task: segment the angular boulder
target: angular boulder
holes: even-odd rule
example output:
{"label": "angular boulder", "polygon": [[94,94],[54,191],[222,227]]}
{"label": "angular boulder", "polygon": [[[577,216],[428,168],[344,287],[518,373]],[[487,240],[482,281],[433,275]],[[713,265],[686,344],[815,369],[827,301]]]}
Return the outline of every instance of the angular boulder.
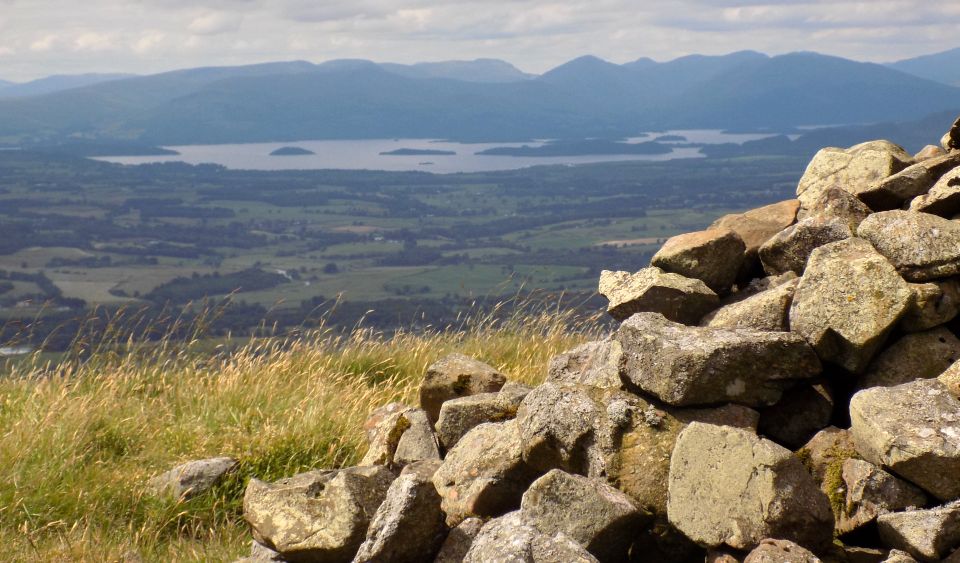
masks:
{"label": "angular boulder", "polygon": [[898,173],[876,183],[867,190],[857,195],[874,209],[879,211],[899,208],[907,201],[927,193],[943,175],[952,169],[960,165],[960,154],[950,154],[925,160],[916,163]]}
{"label": "angular boulder", "polygon": [[701,545],[709,547],[727,546],[745,550],[758,546],[763,539],[772,537],[789,540],[815,551],[824,550],[832,542],[833,518],[828,499],[820,490],[799,459],[789,450],[745,430],[694,422],[680,433],[671,459],[669,481],[668,514],[670,522],[686,535]]}
{"label": "angular boulder", "polygon": [[846,459],[843,465],[842,475],[845,486],[845,501],[842,511],[837,516],[836,531],[840,534],[848,533],[874,521],[879,515],[912,507],[925,506],[927,498],[923,491],[868,462],[856,459]]}
{"label": "angular boulder", "polygon": [[622,346],[626,357],[624,375],[631,383],[669,405],[690,406],[733,402],[750,406],[763,406],[777,403],[785,389],[802,380],[818,375],[822,367],[810,346],[798,335],[791,333],[703,327],[690,327],[669,321],[661,315],[653,313],[638,313],[623,323],[614,337]]}
{"label": "angular boulder", "polygon": [[934,145],[927,145],[913,156],[917,162],[927,159],[942,156],[947,153],[940,146]]}
{"label": "angular boulder", "polygon": [[954,123],[951,128],[941,139],[941,145],[944,150],[949,152],[951,151],[960,150],[960,117]]}
{"label": "angular boulder", "polygon": [[871,141],[846,149],[831,147],[820,150],[809,164],[798,185],[796,193],[803,209],[810,209],[812,205],[828,188],[839,187],[855,195],[868,191],[878,182],[901,171],[914,162],[912,156],[898,146],[886,141]]}
{"label": "angular boulder", "polygon": [[725,215],[710,225],[709,229],[726,229],[734,232],[739,235],[745,244],[745,252],[748,258],[755,257],[759,247],[771,237],[795,222],[800,205],[799,200],[790,199],[740,213]]}
{"label": "angular boulder", "polygon": [[789,331],[789,311],[799,279],[794,279],[787,282],[726,305],[707,315],[701,321],[701,326],[717,328],[740,328],[764,331]]}
{"label": "angular boulder", "polygon": [[448,400],[474,394],[499,391],[506,381],[506,376],[489,365],[459,353],[453,353],[439,360],[430,366],[427,370],[419,391],[420,407],[426,411],[431,422],[436,424],[442,403]]}
{"label": "angular boulder", "polygon": [[948,392],[956,398],[960,399],[960,362],[956,362],[938,376],[938,381],[945,386]]}
{"label": "angular boulder", "polygon": [[960,340],[950,331],[942,326],[932,330],[905,335],[891,344],[872,361],[858,382],[861,388],[880,386],[890,387],[924,378],[936,378],[960,358]]}
{"label": "angular boulder", "polygon": [[603,271],[600,276],[599,293],[609,300],[607,311],[614,319],[622,321],[637,312],[657,312],[672,320],[686,324],[695,324],[707,313],[713,310],[719,302],[718,296],[700,280],[688,278],[680,275],[665,272],[659,268],[649,267],[632,274],[620,271]]}
{"label": "angular boulder", "polygon": [[812,253],[796,291],[790,313],[790,329],[803,336],[815,349],[820,359],[837,364],[855,373],[863,370],[878,350],[893,327],[906,312],[913,300],[913,292],[891,264],[864,239],[852,238],[820,247]]}
{"label": "angular boulder", "polygon": [[482,528],[484,524],[483,520],[476,518],[468,518],[450,531],[439,552],[434,560],[434,563],[462,563],[470,549],[474,540]]}
{"label": "angular boulder", "polygon": [[956,168],[948,172],[939,179],[928,192],[913,199],[910,203],[909,210],[937,215],[944,217],[950,217],[960,212],[960,153],[955,153]]}
{"label": "angular boulder", "polygon": [[874,387],[857,392],[850,401],[851,430],[858,452],[868,461],[889,470],[926,491],[937,498],[946,501],[960,498],[960,421],[960,400],[950,394],[945,386],[936,379],[922,379],[894,387]]}
{"label": "angular boulder", "polygon": [[900,328],[907,332],[917,332],[927,330],[950,321],[960,314],[960,280],[955,278],[934,282],[910,285],[914,292],[914,301],[900,323]]}
{"label": "angular boulder", "polygon": [[760,411],[758,431],[778,443],[792,449],[801,447],[819,431],[828,426],[833,416],[835,404],[834,394],[828,382],[822,380],[815,383],[801,385],[787,392],[779,402]]}
{"label": "angular boulder", "polygon": [[821,563],[821,560],[808,550],[791,541],[775,539],[765,539],[748,554],[742,563]]}
{"label": "angular boulder", "polygon": [[620,374],[624,358],[622,348],[619,343],[611,339],[601,341],[589,342],[552,358],[549,365],[546,381],[564,385],[573,385],[582,384],[602,388],[620,389],[623,384],[620,378]]}
{"label": "angular boulder", "polygon": [[830,243],[850,238],[853,234],[846,222],[840,219],[814,216],[802,220],[774,236],[759,249],[759,256],[765,272],[771,275],[777,275],[790,271],[802,275],[810,255],[815,249]]}
{"label": "angular boulder", "polygon": [[671,237],[651,259],[651,266],[660,268],[664,271],[703,281],[710,289],[719,294],[728,292],[735,280],[745,257],[746,246],[739,235],[729,229],[710,229],[703,231],[688,233]]}
{"label": "angular boulder", "polygon": [[452,448],[468,431],[482,423],[491,422],[500,422],[514,418],[524,395],[509,394],[499,393],[483,393],[454,399],[444,402],[441,408],[436,428],[439,441],[445,450]]}
{"label": "angular boulder", "polygon": [[405,414],[410,408],[400,403],[392,403],[377,409],[371,413],[364,425],[365,433],[369,443],[368,449],[359,465],[393,465],[398,444],[403,434],[411,426]]}
{"label": "angular boulder", "polygon": [[154,494],[162,496],[167,495],[183,499],[188,499],[208,491],[216,485],[227,475],[236,470],[239,465],[236,459],[225,457],[218,457],[207,459],[191,461],[178,466],[149,480],[148,486]]}
{"label": "angular boulder", "polygon": [[960,546],[960,503],[925,510],[914,510],[884,514],[878,517],[878,529],[882,540],[886,545],[909,553],[921,561],[934,562],[940,561],[952,551]]}
{"label": "angular boulder", "polygon": [[424,410],[411,408],[403,414],[409,426],[402,434],[397,444],[393,459],[395,465],[402,467],[418,461],[439,460],[440,454],[438,440],[427,414]]}
{"label": "angular boulder", "polygon": [[485,523],[462,562],[466,563],[598,563],[600,562],[576,542],[563,534],[551,535],[543,534],[523,518],[520,512],[516,511]]}
{"label": "angular boulder", "polygon": [[858,198],[849,192],[838,187],[831,187],[822,192],[818,199],[802,214],[801,219],[812,217],[821,217],[827,219],[837,219],[842,221],[854,232],[861,222],[874,211]]}
{"label": "angular boulder", "polygon": [[950,277],[960,273],[960,223],[934,215],[912,211],[895,210],[873,214],[862,222],[857,231],[858,236],[869,241],[879,252],[891,262],[905,279],[912,282],[922,282]]}

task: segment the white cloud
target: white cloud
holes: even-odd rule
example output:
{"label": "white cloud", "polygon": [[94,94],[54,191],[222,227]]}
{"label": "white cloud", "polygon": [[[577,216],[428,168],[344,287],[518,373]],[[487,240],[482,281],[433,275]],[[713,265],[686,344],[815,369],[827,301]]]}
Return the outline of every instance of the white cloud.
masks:
{"label": "white cloud", "polygon": [[153,51],[162,45],[167,36],[165,32],[154,30],[148,30],[143,33],[132,43],[131,47],[134,52],[141,55]]}
{"label": "white cloud", "polygon": [[73,48],[77,51],[104,51],[112,49],[114,45],[113,39],[109,34],[93,32],[86,32],[78,36],[73,42]]}
{"label": "white cloud", "polygon": [[189,32],[196,35],[217,35],[227,33],[232,33],[238,31],[243,20],[243,15],[224,12],[209,12],[192,20],[188,27]]}
{"label": "white cloud", "polygon": [[41,53],[52,50],[58,42],[58,37],[52,34],[48,34],[41,38],[34,41],[30,44],[30,50],[34,52]]}
{"label": "white cloud", "polygon": [[0,46],[0,57],[5,57],[14,55],[16,52],[13,48],[6,46]]}

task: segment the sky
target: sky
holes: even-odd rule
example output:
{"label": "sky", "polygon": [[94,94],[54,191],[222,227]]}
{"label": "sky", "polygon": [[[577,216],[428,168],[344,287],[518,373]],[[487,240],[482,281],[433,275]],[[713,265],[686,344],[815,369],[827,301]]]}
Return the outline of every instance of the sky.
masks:
{"label": "sky", "polygon": [[152,73],[180,68],[287,60],[323,61],[345,57],[404,63],[455,59],[502,58],[529,72],[539,73],[580,55],[591,54],[620,64],[646,56],[662,61],[693,53],[722,54],[747,48],[775,55],[805,49],[864,61],[885,62],[960,47],[960,3],[955,0],[823,0],[569,0],[87,0],[0,0],[0,79],[22,81],[53,74],[96,72]]}

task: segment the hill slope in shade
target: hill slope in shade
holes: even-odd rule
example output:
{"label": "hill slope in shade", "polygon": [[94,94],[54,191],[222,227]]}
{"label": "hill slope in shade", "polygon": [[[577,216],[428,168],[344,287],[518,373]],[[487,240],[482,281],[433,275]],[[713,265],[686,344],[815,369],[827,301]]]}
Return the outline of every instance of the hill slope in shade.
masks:
{"label": "hill slope in shade", "polygon": [[0,98],[25,97],[40,95],[112,81],[133,77],[129,74],[82,74],[80,75],[55,75],[20,84],[12,83],[7,83],[6,87],[0,82]]}
{"label": "hill slope in shade", "polygon": [[931,80],[955,86],[960,86],[960,47],[942,52],[899,61],[886,65],[890,68]]}

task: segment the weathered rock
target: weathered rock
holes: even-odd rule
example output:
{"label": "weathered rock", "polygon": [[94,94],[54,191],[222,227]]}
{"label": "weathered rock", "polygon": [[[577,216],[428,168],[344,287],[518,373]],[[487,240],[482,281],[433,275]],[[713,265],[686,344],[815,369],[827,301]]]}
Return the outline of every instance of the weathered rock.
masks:
{"label": "weathered rock", "polygon": [[439,440],[444,449],[449,450],[471,429],[485,422],[500,422],[514,418],[520,403],[525,395],[515,394],[506,394],[499,393],[485,393],[452,399],[442,404],[436,428]]}
{"label": "weathered rock", "polygon": [[960,155],[951,154],[919,162],[889,177],[874,184],[867,190],[857,195],[872,208],[879,211],[900,208],[903,203],[928,192],[938,179],[952,169],[960,165]]}
{"label": "weathered rock", "polygon": [[885,514],[878,517],[878,528],[882,541],[888,546],[905,551],[922,561],[938,562],[960,545],[960,504],[954,504],[926,510],[915,510]]}
{"label": "weathered rock", "polygon": [[853,194],[838,187],[832,187],[825,190],[810,207],[802,212],[799,218],[818,217],[837,219],[843,221],[854,232],[861,222],[874,211]]}
{"label": "weathered rock", "polygon": [[741,213],[725,215],[710,225],[709,229],[728,229],[739,235],[745,244],[746,255],[755,257],[759,247],[771,237],[795,222],[800,204],[799,200],[791,199],[768,205]]}
{"label": "weathered rock", "polygon": [[426,412],[421,409],[409,408],[403,415],[409,425],[397,443],[393,461],[398,466],[402,467],[419,461],[440,460],[439,444],[431,423]]}
{"label": "weathered rock", "polygon": [[702,318],[701,325],[716,328],[742,328],[766,331],[789,331],[789,311],[799,279],[794,279],[785,283],[724,306]]}
{"label": "weathered rock", "polygon": [[944,385],[935,379],[922,379],[894,387],[875,387],[863,390],[854,395],[850,402],[851,430],[859,453],[868,461],[886,468],[942,500],[952,500],[960,497],[960,420],[960,400],[952,396]]}
{"label": "weathered rock", "polygon": [[486,517],[497,516],[519,507],[522,494],[538,475],[524,462],[519,431],[515,420],[501,423],[484,423],[470,430],[448,453],[443,463],[433,476],[433,482],[442,499],[442,507],[447,516],[447,525],[454,526],[469,517]]}
{"label": "weathered rock", "polygon": [[909,553],[894,549],[889,552],[888,556],[884,559],[882,563],[918,563],[916,559],[912,557]]}
{"label": "weathered rock", "polygon": [[846,459],[843,465],[842,475],[845,486],[845,502],[843,508],[837,516],[836,532],[844,535],[874,521],[879,515],[898,510],[926,505],[926,495],[918,488],[866,461],[855,459]]}
{"label": "weathered rock", "polygon": [[808,469],[821,490],[827,495],[832,509],[835,515],[839,515],[844,511],[846,504],[846,485],[843,479],[843,466],[847,459],[858,458],[852,436],[848,430],[832,427],[828,427],[818,433],[795,454],[800,458],[804,465]]}
{"label": "weathered rock", "polygon": [[516,511],[490,521],[481,529],[464,559],[464,563],[597,563],[599,561],[572,539],[561,533],[553,536],[541,533],[530,523],[525,521],[520,512]]}
{"label": "weathered rock", "polygon": [[828,499],[820,490],[799,459],[789,450],[744,430],[694,422],[681,432],[671,459],[669,482],[668,515],[671,523],[693,540],[704,546],[715,547],[725,544],[736,549],[750,549],[757,546],[763,539],[772,537],[790,540],[815,551],[826,548],[832,541],[833,519]]}
{"label": "weathered rock", "polygon": [[506,377],[491,366],[462,354],[454,353],[439,360],[428,368],[420,388],[419,396],[421,408],[426,411],[431,422],[436,424],[442,403],[451,399],[481,393],[499,391],[506,381]]}
{"label": "weathered rock", "polygon": [[942,563],[960,563],[960,548],[953,551],[954,552],[943,559]]}
{"label": "weathered rock", "polygon": [[768,274],[776,275],[791,271],[802,274],[811,253],[816,249],[826,244],[850,238],[852,233],[847,223],[841,219],[818,216],[814,216],[802,220],[774,236],[760,248],[759,255],[764,269]]}
{"label": "weathered rock", "polygon": [[917,332],[927,330],[950,321],[960,314],[960,281],[955,278],[920,284],[911,284],[914,294],[914,300],[907,312],[901,320],[900,328],[908,332]]}
{"label": "weathered rock", "polygon": [[623,386],[620,375],[624,358],[622,348],[618,342],[610,339],[601,341],[589,342],[552,358],[549,365],[546,381],[561,384],[579,384],[590,385],[595,387],[617,389]]}
{"label": "weathered rock", "polygon": [[434,563],[462,563],[474,540],[482,528],[484,524],[483,520],[476,518],[468,518],[450,531],[439,552],[434,560]]}
{"label": "weathered rock", "polygon": [[238,463],[235,459],[227,457],[219,457],[192,461],[180,465],[164,473],[149,479],[148,486],[155,495],[167,495],[183,499],[194,497],[211,489],[227,475],[238,467]]}
{"label": "weathered rock", "polygon": [[950,130],[944,135],[941,141],[941,145],[944,150],[948,152],[960,149],[960,117],[954,123]]}
{"label": "weathered rock", "polygon": [[718,296],[701,281],[666,272],[657,267],[649,267],[632,274],[620,271],[616,272],[604,270],[601,274],[598,292],[609,300],[607,312],[617,320],[623,320],[637,312],[657,312],[674,321],[689,324],[696,324],[701,317],[715,308],[719,301]]}
{"label": "weathered rock", "polygon": [[921,282],[953,276],[960,272],[960,223],[934,215],[909,211],[896,210],[873,214],[862,222],[856,234],[868,241],[895,266],[898,272],[908,281]]}
{"label": "weathered rock", "polygon": [[500,390],[498,393],[499,398],[502,402],[518,406],[522,401],[534,388],[530,386],[522,383],[512,381],[508,381]]}
{"label": "weathered rock", "polygon": [[270,483],[251,478],[245,493],[243,507],[245,519],[251,527],[255,540],[279,552],[283,558],[291,561],[332,562],[350,562],[363,541],[370,520],[382,502],[394,477],[390,470],[382,466],[367,466],[332,471],[318,470]]}
{"label": "weathered rock", "polygon": [[803,385],[791,390],[777,403],[760,411],[759,432],[780,444],[792,449],[801,447],[820,430],[828,426],[832,418],[835,404],[832,390],[827,382],[821,381],[817,383]]}
{"label": "weathered rock", "polygon": [[438,460],[413,463],[389,486],[384,500],[375,513],[366,532],[366,538],[354,558],[355,563],[382,561],[394,563],[415,563],[432,558],[440,548],[446,536],[445,516],[441,509],[441,500],[431,480],[433,474],[440,464]]}
{"label": "weathered rock", "polygon": [[[888,552],[888,550],[871,547],[863,547],[843,545],[838,547],[835,551],[839,556],[839,558],[827,559],[827,563],[884,563],[892,552]],[[911,562],[896,560],[897,563],[909,563]]]}
{"label": "weathered rock", "polygon": [[245,557],[238,559],[233,563],[283,563],[285,560],[281,557],[279,553],[265,546],[252,539],[251,544],[250,553]]}
{"label": "weathered rock", "polygon": [[521,510],[523,517],[542,533],[551,537],[561,532],[577,542],[601,561],[627,561],[629,548],[649,516],[638,509],[629,497],[600,480],[574,475],[558,470],[553,470],[534,482],[523,496]]}
{"label": "weathered rock", "polygon": [[917,196],[910,202],[909,209],[913,211],[922,212],[947,217],[957,214],[960,210],[960,153],[955,153],[954,158],[958,167],[944,174],[927,193]]}
{"label": "weathered rock", "polygon": [[708,229],[708,230],[678,235],[668,239],[659,251],[651,258],[651,266],[660,268],[664,271],[703,281],[710,289],[717,293],[727,293],[735,281],[745,256],[746,245],[739,235],[729,229]]}
{"label": "weathered rock", "polygon": [[913,292],[890,263],[864,239],[853,238],[821,246],[812,253],[796,291],[790,313],[790,329],[803,336],[815,349],[820,359],[837,364],[852,372],[862,371],[877,351],[890,331],[907,310],[913,300]]}
{"label": "weathered rock", "polygon": [[939,327],[932,330],[905,335],[889,346],[872,361],[858,382],[862,388],[878,386],[890,387],[923,378],[936,378],[960,358],[960,340],[945,328]]}
{"label": "weathered rock", "polygon": [[743,563],[821,563],[821,560],[808,550],[791,541],[774,539],[765,539],[748,554]]}
{"label": "weathered rock", "polygon": [[784,390],[800,380],[816,376],[820,371],[820,364],[812,350],[802,338],[792,333],[686,326],[672,322],[655,313],[638,313],[623,323],[614,337],[623,347],[626,358],[624,375],[631,383],[671,405],[682,406],[704,405],[731,402],[752,406],[770,405],[778,401]]}
{"label": "weathered rock", "polygon": [[907,153],[900,147],[886,141],[871,141],[846,149],[830,147],[820,150],[809,164],[797,187],[797,195],[803,209],[810,209],[813,203],[829,188],[839,187],[855,195],[868,191],[875,183],[901,171],[913,162],[912,156]]}
{"label": "weathered rock", "polygon": [[941,147],[934,145],[926,145],[921,151],[914,155],[914,158],[917,162],[941,156],[948,154]]}
{"label": "weathered rock", "polygon": [[410,423],[404,414],[411,408],[399,403],[392,403],[374,410],[363,425],[369,444],[368,450],[359,464],[364,466],[369,465],[393,465],[396,451],[400,440],[405,431],[410,427]]}
{"label": "weathered rock", "polygon": [[741,561],[734,555],[724,550],[716,549],[709,549],[705,557],[704,563],[741,563]]}
{"label": "weathered rock", "polygon": [[939,376],[938,377],[939,382],[944,385],[948,392],[956,398],[960,400],[960,362],[956,362],[952,365]]}

